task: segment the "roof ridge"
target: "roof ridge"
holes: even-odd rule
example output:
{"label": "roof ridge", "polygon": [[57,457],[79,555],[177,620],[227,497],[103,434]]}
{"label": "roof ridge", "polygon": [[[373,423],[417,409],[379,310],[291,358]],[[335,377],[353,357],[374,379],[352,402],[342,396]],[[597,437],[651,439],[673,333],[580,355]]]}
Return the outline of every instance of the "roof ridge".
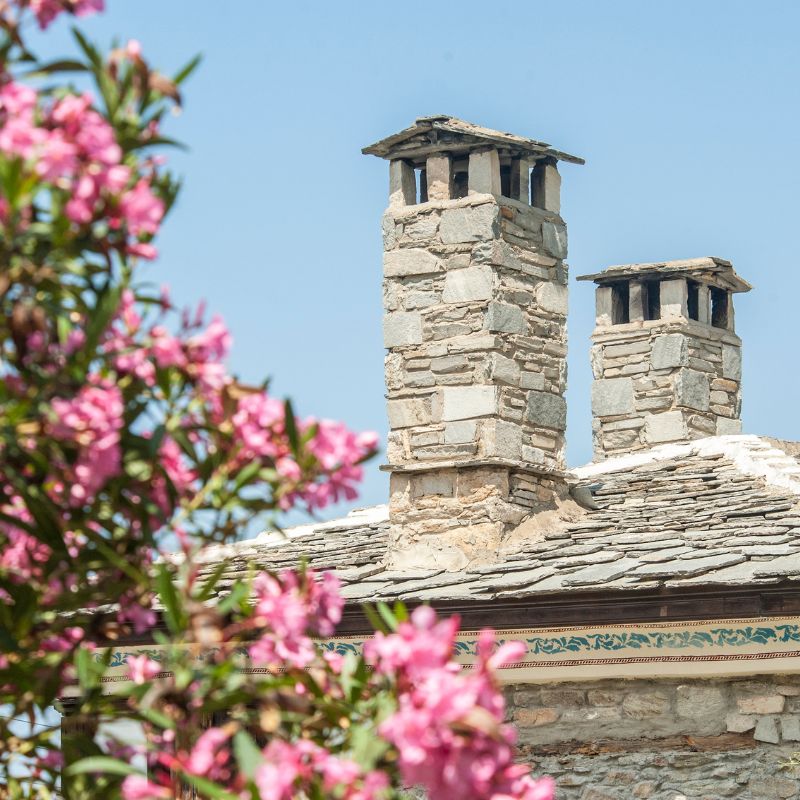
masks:
{"label": "roof ridge", "polygon": [[582,479],[613,472],[625,471],[647,464],[695,455],[704,456],[722,456],[730,460],[741,474],[763,478],[768,485],[787,490],[796,495],[800,495],[800,463],[790,455],[758,436],[750,434],[737,434],[703,438],[691,442],[660,445],[647,451],[611,458],[601,462],[593,463],[571,470],[575,476]]}

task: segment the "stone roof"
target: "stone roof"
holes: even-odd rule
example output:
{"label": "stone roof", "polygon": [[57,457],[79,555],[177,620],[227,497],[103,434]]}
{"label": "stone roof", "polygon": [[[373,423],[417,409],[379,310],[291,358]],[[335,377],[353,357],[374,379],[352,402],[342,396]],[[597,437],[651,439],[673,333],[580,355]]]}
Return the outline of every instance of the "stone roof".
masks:
{"label": "stone roof", "polygon": [[250,559],[267,568],[293,566],[302,554],[313,567],[334,569],[345,584],[344,595],[352,602],[397,598],[408,600],[483,600],[530,597],[587,591],[768,584],[800,579],[800,461],[768,440],[753,436],[723,436],[664,446],[575,469],[572,495],[584,508],[569,518],[557,518],[551,512],[500,562],[453,572],[436,569],[407,571],[386,569],[383,562],[388,545],[388,511],[385,505],[359,511],[337,521],[291,529],[283,535],[268,533],[248,541],[207,551],[208,571],[223,558],[228,562],[225,582],[244,572]]}
{"label": "stone roof", "polygon": [[436,115],[417,118],[413,125],[362,149],[362,153],[389,159],[403,158],[414,160],[438,151],[446,151],[453,154],[466,153],[477,146],[493,145],[516,156],[528,156],[535,159],[548,157],[578,164],[585,164],[583,159],[555,149],[546,143],[476,125],[448,115]]}
{"label": "stone roof", "polygon": [[736,273],[731,262],[718,257],[709,256],[690,259],[616,265],[611,266],[600,272],[579,276],[576,280],[585,281],[590,280],[602,285],[624,278],[636,278],[641,279],[658,277],[662,278],[666,275],[681,276],[698,279],[712,279],[734,292],[749,292],[753,287]]}

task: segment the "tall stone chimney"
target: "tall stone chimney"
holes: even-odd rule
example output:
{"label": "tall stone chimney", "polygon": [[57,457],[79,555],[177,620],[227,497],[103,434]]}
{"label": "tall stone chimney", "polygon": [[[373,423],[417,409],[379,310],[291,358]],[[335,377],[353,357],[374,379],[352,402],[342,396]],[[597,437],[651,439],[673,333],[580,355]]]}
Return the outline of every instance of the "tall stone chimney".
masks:
{"label": "tall stone chimney", "polygon": [[386,380],[390,430],[388,448],[390,479],[391,562],[402,567],[443,566],[450,570],[492,560],[508,541],[512,530],[533,510],[552,504],[563,488],[566,378],[567,234],[561,215],[558,161],[584,162],[539,142],[477,126],[448,116],[423,117],[406,129],[362,150],[390,161],[390,204],[383,217]]}
{"label": "tall stone chimney", "polygon": [[596,325],[592,338],[591,360],[593,373],[592,400],[594,453],[597,460],[666,443],[741,432],[741,341],[735,332],[733,294],[753,288],[736,274],[730,262],[719,258],[707,257],[687,260],[615,266],[598,273],[577,278],[596,282]]}

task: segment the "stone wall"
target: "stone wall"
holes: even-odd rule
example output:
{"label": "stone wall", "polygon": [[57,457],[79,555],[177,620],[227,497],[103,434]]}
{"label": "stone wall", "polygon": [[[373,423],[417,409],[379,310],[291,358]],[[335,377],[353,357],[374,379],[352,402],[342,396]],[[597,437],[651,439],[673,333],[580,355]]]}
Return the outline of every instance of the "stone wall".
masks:
{"label": "stone wall", "polygon": [[513,686],[508,689],[509,718],[518,726],[521,758],[532,764],[538,774],[549,774],[557,780],[557,800],[620,800],[630,798],[650,798],[654,800],[715,800],[734,797],[743,800],[774,800],[800,797],[800,773],[784,766],[800,745],[800,676],[770,677],[720,680],[618,681]]}
{"label": "stone wall", "polygon": [[494,194],[473,193],[464,198],[429,201],[413,205],[392,203],[384,216],[384,336],[389,424],[388,459],[391,467],[390,510],[392,525],[391,562],[398,568],[438,566],[453,570],[495,559],[507,535],[534,509],[552,507],[559,484],[556,473],[564,468],[567,304],[566,229],[558,213]]}
{"label": "stone wall", "polygon": [[387,348],[386,375],[390,433],[388,455],[391,465],[459,459],[501,458],[549,468],[563,468],[565,423],[567,275],[563,259],[566,255],[566,230],[558,214],[492,195],[478,193],[459,200],[432,201],[419,205],[390,207],[384,218],[384,343]]}
{"label": "stone wall", "polygon": [[734,332],[687,320],[658,320],[632,324],[598,326],[594,332],[591,359],[594,378],[592,389],[593,430],[595,457],[600,458],[651,447],[659,444],[741,432],[741,342]]}

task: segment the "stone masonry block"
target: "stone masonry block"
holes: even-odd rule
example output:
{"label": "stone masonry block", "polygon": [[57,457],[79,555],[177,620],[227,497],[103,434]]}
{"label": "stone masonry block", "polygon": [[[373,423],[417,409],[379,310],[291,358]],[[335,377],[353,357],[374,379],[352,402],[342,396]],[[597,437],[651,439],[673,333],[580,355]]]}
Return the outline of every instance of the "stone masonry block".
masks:
{"label": "stone masonry block", "polygon": [[414,169],[410,163],[402,160],[392,160],[390,163],[390,206],[399,206],[414,205],[416,198],[416,187]]}
{"label": "stone masonry block", "polygon": [[442,298],[445,303],[471,302],[488,300],[492,295],[493,283],[492,269],[488,266],[477,266],[447,271]]}
{"label": "stone masonry block", "polygon": [[741,348],[734,346],[723,344],[722,349],[723,375],[724,378],[737,381],[741,381],[742,369]]}
{"label": "stone masonry block", "polygon": [[423,340],[421,315],[417,312],[406,312],[396,311],[385,315],[383,325],[384,347],[388,348],[411,345],[421,344]]}
{"label": "stone masonry block", "polygon": [[443,413],[442,417],[444,421],[464,420],[484,416],[496,415],[498,411],[498,400],[496,387],[475,385],[462,387],[456,386],[443,388]]}
{"label": "stone masonry block", "polygon": [[563,396],[541,391],[530,391],[528,397],[528,404],[525,417],[532,423],[547,428],[562,431],[566,428],[566,401]]}
{"label": "stone masonry block", "polygon": [[492,240],[496,238],[499,228],[499,208],[496,204],[487,202],[475,207],[466,206],[444,210],[442,216],[439,229],[439,234],[443,244],[454,244]]}
{"label": "stone masonry block", "polygon": [[687,338],[682,334],[663,334],[656,337],[652,347],[651,362],[653,369],[668,369],[688,365],[688,345]]}
{"label": "stone masonry block", "polygon": [[567,231],[565,225],[549,222],[544,222],[542,226],[543,244],[546,250],[554,257],[560,259],[566,258],[567,254]]}
{"label": "stone masonry block", "polygon": [[708,411],[710,402],[710,389],[708,377],[705,373],[687,369],[680,369],[676,383],[676,401],[678,405],[701,411]]}
{"label": "stone masonry block", "polygon": [[390,428],[396,429],[428,424],[432,421],[431,402],[429,398],[418,398],[395,399],[387,401],[387,408]]}
{"label": "stone masonry block", "polygon": [[470,192],[500,195],[501,191],[500,163],[498,152],[495,148],[470,152],[469,156],[468,177],[468,187]]}
{"label": "stone masonry block", "polygon": [[716,420],[716,435],[737,435],[742,433],[742,423],[740,419],[733,419],[719,416]]}
{"label": "stone masonry block", "polygon": [[648,416],[646,420],[645,433],[647,440],[650,444],[656,444],[674,441],[680,441],[687,438],[686,422],[681,411],[676,410]]}
{"label": "stone masonry block", "polygon": [[496,382],[511,385],[518,385],[520,381],[520,367],[514,360],[498,354],[492,354],[490,358],[489,373],[490,379]]}
{"label": "stone masonry block", "polygon": [[543,390],[545,386],[545,375],[541,372],[523,371],[520,376],[520,384],[521,388],[526,389]]}
{"label": "stone masonry block", "polygon": [[786,716],[780,717],[782,740],[795,742],[800,741],[800,716],[795,715],[791,716]]}
{"label": "stone masonry block", "polygon": [[421,248],[406,248],[387,252],[384,256],[384,274],[388,277],[401,277],[415,275],[431,274],[444,271],[444,266],[440,259],[429,251]]}
{"label": "stone masonry block", "polygon": [[449,422],[445,424],[444,435],[445,444],[460,444],[474,442],[476,438],[477,430],[477,422],[474,420],[463,420],[461,421]]}
{"label": "stone masonry block", "polygon": [[535,207],[558,213],[560,213],[560,197],[561,179],[556,164],[542,161],[534,165],[532,176],[533,181],[531,189],[532,194],[531,203]]}
{"label": "stone masonry block", "polygon": [[428,157],[426,164],[427,190],[429,200],[446,200],[452,198],[452,164],[450,156],[445,154],[435,154]]}
{"label": "stone masonry block", "polygon": [[521,459],[522,449],[522,430],[519,425],[505,422],[500,420],[490,420],[483,423],[481,439],[484,454],[489,457],[494,457],[518,460]]}
{"label": "stone masonry block", "polygon": [[613,289],[607,286],[600,286],[596,288],[595,299],[596,327],[607,327],[612,325]]}
{"label": "stone masonry block", "polygon": [[485,328],[491,332],[525,333],[527,328],[526,322],[522,309],[518,306],[495,301],[489,303],[485,321]]}
{"label": "stone masonry block", "polygon": [[592,385],[592,410],[594,415],[599,417],[629,414],[635,411],[633,378],[625,377],[595,380]]}
{"label": "stone masonry block", "polygon": [[679,318],[688,319],[688,287],[686,278],[676,278],[673,279],[661,281],[660,288],[661,319]]}
{"label": "stone masonry block", "polygon": [[566,286],[547,281],[539,284],[536,289],[536,298],[538,307],[543,310],[552,313],[562,315],[566,315],[568,310],[568,290]]}

